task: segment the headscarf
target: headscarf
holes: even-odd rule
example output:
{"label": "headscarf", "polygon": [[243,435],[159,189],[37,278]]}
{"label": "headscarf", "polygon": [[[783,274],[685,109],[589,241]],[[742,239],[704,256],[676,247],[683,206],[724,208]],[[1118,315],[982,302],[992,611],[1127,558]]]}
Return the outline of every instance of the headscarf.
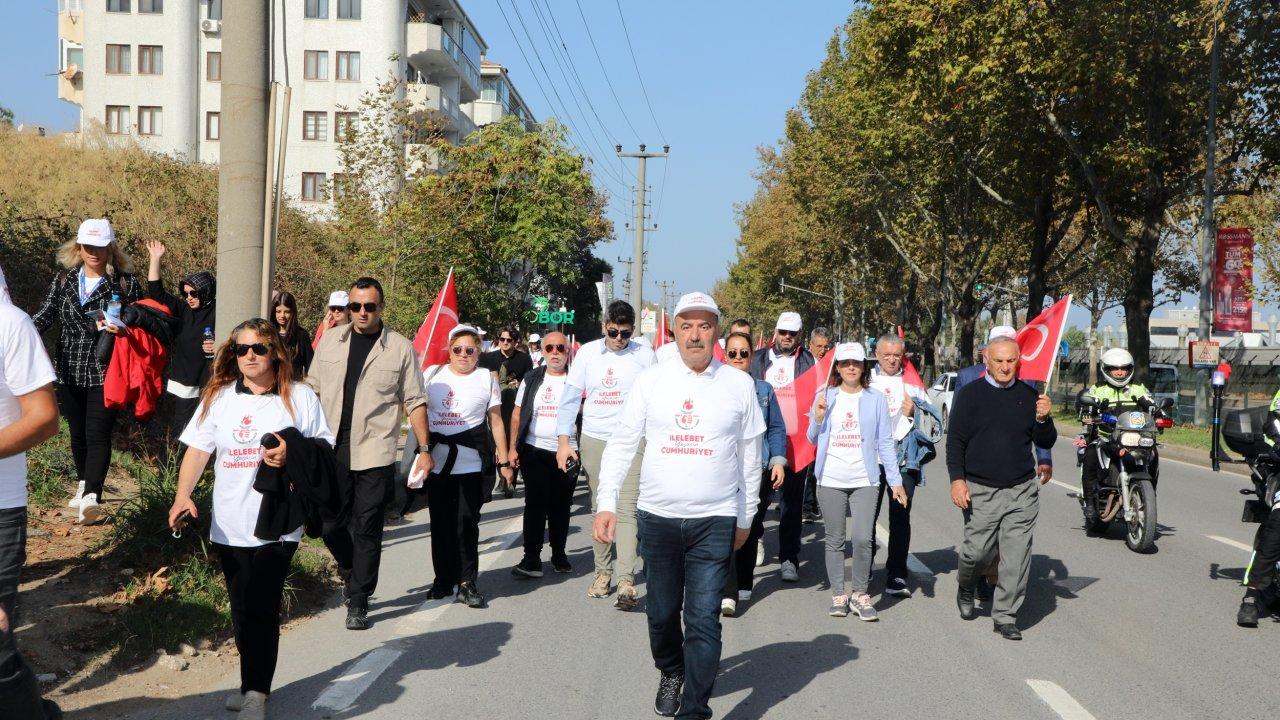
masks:
{"label": "headscarf", "polygon": [[215,302],[216,288],[216,279],[212,274],[206,271],[201,271],[192,274],[182,279],[179,288],[183,285],[189,285],[194,290],[201,302],[202,307],[211,305]]}

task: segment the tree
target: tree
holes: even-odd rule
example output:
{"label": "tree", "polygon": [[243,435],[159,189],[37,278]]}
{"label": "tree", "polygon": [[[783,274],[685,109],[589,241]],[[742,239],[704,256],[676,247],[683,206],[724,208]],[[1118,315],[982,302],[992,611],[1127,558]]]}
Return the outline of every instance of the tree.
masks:
{"label": "tree", "polygon": [[12,110],[4,106],[0,106],[0,126],[13,127],[14,114]]}

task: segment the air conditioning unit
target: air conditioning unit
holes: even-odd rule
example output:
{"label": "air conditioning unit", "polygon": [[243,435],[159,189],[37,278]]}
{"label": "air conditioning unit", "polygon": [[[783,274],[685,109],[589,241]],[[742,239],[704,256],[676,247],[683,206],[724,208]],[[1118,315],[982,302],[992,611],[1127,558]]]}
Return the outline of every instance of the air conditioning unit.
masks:
{"label": "air conditioning unit", "polygon": [[221,20],[205,19],[200,22],[200,29],[206,33],[219,33],[221,28]]}

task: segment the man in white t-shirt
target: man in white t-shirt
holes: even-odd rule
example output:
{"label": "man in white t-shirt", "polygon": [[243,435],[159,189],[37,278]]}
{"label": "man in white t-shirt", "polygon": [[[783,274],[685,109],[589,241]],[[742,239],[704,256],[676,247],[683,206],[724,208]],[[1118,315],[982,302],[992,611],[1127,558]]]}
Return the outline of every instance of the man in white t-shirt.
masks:
{"label": "man in white t-shirt", "polygon": [[[508,457],[514,459],[524,478],[526,490],[523,528],[524,540],[524,557],[512,571],[516,577],[536,578],[542,576],[541,554],[545,530],[549,536],[552,566],[557,573],[571,573],[572,567],[566,553],[566,546],[573,493],[578,473],[568,473],[558,467],[556,453],[558,447],[557,416],[568,377],[568,339],[562,332],[550,332],[542,339],[539,351],[546,364],[526,374],[517,391],[510,435]],[[571,447],[576,447],[576,438],[570,437]]]}
{"label": "man in white t-shirt", "polygon": [[15,612],[21,569],[24,561],[27,521],[27,496],[26,451],[55,435],[58,430],[58,411],[53,386],[55,375],[39,334],[29,317],[11,303],[3,273],[0,269],[0,718],[31,718],[36,720],[62,716],[55,703],[42,699],[36,677],[17,649],[14,633],[18,625]]}
{"label": "man in white t-shirt", "polygon": [[[635,326],[635,311],[626,301],[614,300],[606,310],[603,328],[605,337],[583,345],[575,355],[557,417],[558,448],[557,463],[562,470],[567,468],[568,459],[580,456],[593,496],[593,509],[598,502],[597,489],[601,471],[601,456],[633,383],[640,372],[655,363],[654,352],[650,347],[631,339]],[[632,610],[638,601],[634,585],[638,540],[634,507],[638,494],[640,464],[638,460],[632,466],[621,489],[618,508],[619,526],[615,543],[594,543],[595,577],[587,595],[594,598],[607,598],[616,569],[617,589],[615,607],[621,610]],[[582,415],[580,449],[574,449],[571,445],[580,408]],[[612,559],[616,544],[616,564]]]}
{"label": "man in white t-shirt", "polygon": [[681,360],[659,363],[641,373],[632,386],[602,458],[593,539],[609,543],[619,528],[618,506],[621,489],[642,441],[646,446],[641,465],[637,510],[647,577],[646,609],[652,655],[661,674],[654,711],[661,716],[711,717],[708,702],[718,670],[721,651],[720,594],[728,579],[731,554],[746,542],[759,500],[761,444],[766,427],[753,380],[745,373],[713,359],[720,313],[713,299],[704,293],[689,293],[677,302],[675,329]]}

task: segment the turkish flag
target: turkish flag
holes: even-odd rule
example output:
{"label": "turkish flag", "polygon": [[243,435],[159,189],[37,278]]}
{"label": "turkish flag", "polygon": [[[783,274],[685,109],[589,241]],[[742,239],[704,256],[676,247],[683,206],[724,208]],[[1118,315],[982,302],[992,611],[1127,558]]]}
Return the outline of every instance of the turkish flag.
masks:
{"label": "turkish flag", "polygon": [[448,362],[448,333],[459,324],[456,284],[452,267],[432,306],[416,334],[413,343],[414,350],[421,361],[420,368],[436,365],[442,365]]}
{"label": "turkish flag", "polygon": [[668,325],[667,315],[664,309],[659,319],[657,328],[652,343],[652,350],[656,350],[669,342],[667,337]]}
{"label": "turkish flag", "polygon": [[1019,379],[1031,381],[1048,382],[1052,375],[1054,369],[1066,323],[1072,295],[1068,295],[1051,306],[1030,322],[1018,332],[1016,338],[1021,350],[1021,363],[1019,369]]}
{"label": "turkish flag", "polygon": [[914,365],[909,359],[904,359],[903,377],[903,381],[905,385],[918,387],[921,390],[925,390],[927,387]]}
{"label": "turkish flag", "polygon": [[826,388],[835,353],[830,351],[825,357],[786,386],[775,388],[775,393],[784,417],[788,438],[786,452],[789,465],[794,471],[802,470],[816,459],[816,449],[806,436],[810,412],[817,392]]}

